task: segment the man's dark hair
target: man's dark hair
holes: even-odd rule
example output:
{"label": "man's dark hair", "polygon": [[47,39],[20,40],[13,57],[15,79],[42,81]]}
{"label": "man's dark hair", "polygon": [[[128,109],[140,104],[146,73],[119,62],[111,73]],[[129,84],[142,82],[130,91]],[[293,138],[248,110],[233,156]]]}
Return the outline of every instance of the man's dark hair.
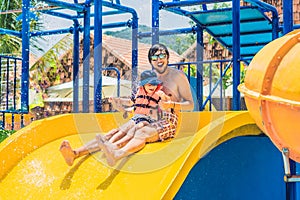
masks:
{"label": "man's dark hair", "polygon": [[153,56],[156,52],[160,50],[164,50],[166,52],[167,58],[168,60],[169,58],[169,52],[166,46],[162,44],[156,44],[152,46],[149,50],[148,55],[148,59],[151,64],[151,56]]}

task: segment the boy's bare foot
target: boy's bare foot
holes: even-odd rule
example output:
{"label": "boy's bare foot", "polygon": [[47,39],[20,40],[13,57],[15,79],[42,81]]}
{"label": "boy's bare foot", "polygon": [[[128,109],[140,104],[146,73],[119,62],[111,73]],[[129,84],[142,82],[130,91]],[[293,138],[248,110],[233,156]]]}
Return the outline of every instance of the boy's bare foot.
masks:
{"label": "boy's bare foot", "polygon": [[70,166],[72,166],[74,161],[76,158],[77,157],[75,151],[73,151],[69,143],[70,142],[66,140],[64,141],[63,141],[61,145],[59,150],[60,150],[61,153],[64,158],[66,163]]}
{"label": "boy's bare foot", "polygon": [[115,165],[117,160],[115,158],[113,152],[115,150],[111,149],[111,147],[110,146],[105,144],[103,140],[102,141],[101,137],[99,137],[98,144],[104,153],[106,157],[107,162],[109,166],[113,166]]}

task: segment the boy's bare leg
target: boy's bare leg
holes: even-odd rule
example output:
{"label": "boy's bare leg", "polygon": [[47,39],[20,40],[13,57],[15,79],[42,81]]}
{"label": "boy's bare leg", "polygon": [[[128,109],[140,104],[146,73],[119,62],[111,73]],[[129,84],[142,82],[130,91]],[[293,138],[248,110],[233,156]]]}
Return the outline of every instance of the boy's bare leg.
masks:
{"label": "boy's bare leg", "polygon": [[115,142],[113,143],[108,142],[104,144],[108,144],[109,143],[114,145],[119,148],[122,148],[129,140],[133,138],[133,135],[127,133],[127,134]]}
{"label": "boy's bare leg", "polygon": [[101,150],[101,149],[98,144],[97,139],[93,139],[84,145],[78,148],[73,150],[69,142],[70,141],[64,140],[62,143],[60,147],[60,151],[66,162],[69,166],[72,166],[75,159],[82,156],[90,154]]}
{"label": "boy's bare leg", "polygon": [[147,125],[149,125],[149,122],[145,121],[142,121],[135,125],[130,129],[128,131],[126,135],[117,141],[112,144],[114,144],[120,148],[124,146],[129,140],[133,138],[136,131],[141,128]]}
{"label": "boy's bare leg", "polygon": [[119,132],[120,128],[115,128],[117,129],[113,129],[107,133],[103,136],[103,139],[107,141],[111,139],[113,136]]}
{"label": "boy's bare leg", "polygon": [[[78,148],[73,150],[71,147],[71,146],[68,140],[63,141],[60,147],[60,151],[66,162],[69,166],[72,166],[75,159],[79,157],[93,153],[101,150],[101,149],[98,144],[97,137],[96,138],[90,141],[84,145]],[[118,132],[118,129],[114,129],[110,131],[105,135],[102,137],[109,139],[115,134]]]}
{"label": "boy's bare leg", "polygon": [[156,141],[160,138],[159,137],[155,128],[153,127],[146,126],[142,128],[138,130],[137,130],[134,136],[125,146],[120,149],[114,149],[109,145],[102,141],[100,141],[99,145],[102,149],[106,157],[107,161],[107,162],[110,166],[114,166],[118,160],[134,153],[137,152],[145,147],[147,141],[148,142],[152,142]]}
{"label": "boy's bare leg", "polygon": [[126,132],[125,132],[119,128],[117,132],[108,140],[106,140],[106,136],[105,139],[105,140],[111,142],[112,143],[116,142],[117,141],[126,135]]}
{"label": "boy's bare leg", "polygon": [[129,120],[128,122],[123,125],[119,128],[117,130],[119,131],[114,134],[113,135],[108,141],[111,143],[114,143],[124,137],[127,133],[135,124],[136,123],[132,120]]}
{"label": "boy's bare leg", "polygon": [[111,143],[111,142],[105,140],[105,136],[98,134],[97,133],[96,137],[98,148],[102,149],[101,148],[100,146],[102,146],[98,144],[101,143],[101,142],[107,144],[105,145],[109,145],[112,149],[119,149],[119,148],[115,143]]}
{"label": "boy's bare leg", "polygon": [[102,140],[100,139],[102,138],[99,138],[98,143],[99,147],[102,149],[104,154],[105,154],[108,165],[113,166],[115,165],[117,160],[115,158],[114,160],[114,155],[113,155],[115,150],[112,148],[111,147],[111,146],[106,143],[109,143]]}
{"label": "boy's bare leg", "polygon": [[61,147],[60,145],[60,150],[66,162],[69,166],[72,166],[75,159],[82,156],[87,155],[94,152],[99,151],[101,150],[96,139],[94,139],[92,140],[83,146],[73,150],[70,145],[69,141],[66,140],[62,142]]}
{"label": "boy's bare leg", "polygon": [[[144,139],[140,139],[132,138],[123,148],[114,150],[111,146],[103,142],[99,142],[99,145],[103,151],[104,155],[105,154],[108,165],[113,166],[115,165],[117,161],[135,152],[136,152],[144,147],[146,142],[145,141]],[[132,147],[133,145],[135,149],[139,149],[137,150],[132,150],[131,152]],[[131,148],[128,148],[129,147]]]}
{"label": "boy's bare leg", "polygon": [[123,147],[121,149],[115,150],[114,155],[114,159],[117,160],[118,160],[131,154],[139,151],[144,148],[147,142],[154,142],[159,140],[159,137],[156,128],[149,126],[144,126],[136,131],[133,138]]}

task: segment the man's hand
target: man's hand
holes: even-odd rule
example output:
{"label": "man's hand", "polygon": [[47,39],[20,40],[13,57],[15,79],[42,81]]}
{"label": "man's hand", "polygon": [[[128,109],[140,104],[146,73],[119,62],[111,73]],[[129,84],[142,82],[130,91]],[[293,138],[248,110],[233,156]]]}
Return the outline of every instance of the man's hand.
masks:
{"label": "man's hand", "polygon": [[166,110],[173,107],[173,102],[169,101],[161,101],[159,102],[159,106],[162,110]]}
{"label": "man's hand", "polygon": [[172,99],[162,91],[160,90],[155,93],[158,94],[161,98],[162,101],[169,101]]}

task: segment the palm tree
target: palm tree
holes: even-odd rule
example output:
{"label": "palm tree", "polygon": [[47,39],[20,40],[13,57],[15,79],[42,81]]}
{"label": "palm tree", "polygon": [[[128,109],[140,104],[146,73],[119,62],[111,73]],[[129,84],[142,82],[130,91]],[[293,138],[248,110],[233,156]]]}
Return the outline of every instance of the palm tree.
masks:
{"label": "palm tree", "polygon": [[[46,89],[43,87],[48,87],[53,85],[54,84],[60,83],[61,79],[66,78],[65,76],[61,78],[62,74],[67,74],[69,73],[68,69],[65,69],[62,63],[65,60],[60,60],[67,54],[71,54],[72,56],[72,49],[69,48],[73,45],[73,38],[71,34],[68,34],[65,36],[46,52],[30,67],[30,71],[35,73],[31,73],[31,78],[39,82],[43,81],[45,83],[42,85],[40,85],[42,89]],[[67,78],[71,78],[69,76],[69,74]]]}
{"label": "palm tree", "polygon": [[[21,8],[22,2],[23,1],[15,0],[9,0],[11,1],[5,0],[0,0],[0,10],[3,11],[0,15],[0,28],[8,29],[11,30],[20,31],[22,26],[20,21],[17,20],[17,18],[20,13],[14,12],[12,12],[12,10],[19,9]],[[21,38],[19,38],[15,36],[5,34],[1,34],[0,37],[0,54],[11,54],[18,53],[20,52],[21,44]]]}
{"label": "palm tree", "polygon": [[[21,11],[22,7],[22,1],[18,0],[0,0],[0,28],[10,30],[17,31],[21,31],[22,27],[22,22],[19,18],[22,13]],[[22,43],[21,38],[8,34],[0,34],[0,54],[7,54],[20,55]],[[30,13],[32,18],[30,20],[30,30],[41,30],[43,27],[43,23],[37,20],[34,16],[38,17],[41,14],[37,13]],[[36,44],[37,38],[31,38],[32,42],[31,46],[36,49],[40,50]],[[32,2],[32,6],[33,5],[37,4],[34,2]]]}

